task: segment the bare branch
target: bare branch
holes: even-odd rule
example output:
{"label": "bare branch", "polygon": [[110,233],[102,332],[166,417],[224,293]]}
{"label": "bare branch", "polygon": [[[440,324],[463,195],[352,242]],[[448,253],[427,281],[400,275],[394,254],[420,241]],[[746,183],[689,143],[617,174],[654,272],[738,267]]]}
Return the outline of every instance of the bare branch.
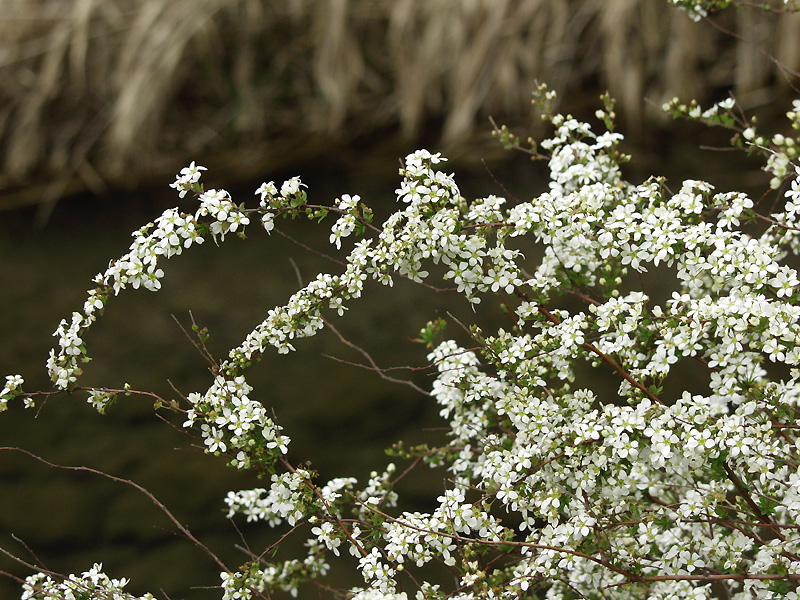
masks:
{"label": "bare branch", "polygon": [[81,466],[69,466],[53,463],[29,451],[16,447],[0,447],[0,451],[10,451],[22,453],[52,468],[63,470],[81,472],[85,472],[100,476],[132,487],[150,499],[167,517],[178,529],[185,537],[191,541],[214,561],[220,568],[229,573],[231,572],[227,567],[208,547],[203,544],[183,525],[176,518],[152,493],[140,485],[130,480],[118,477],[93,468]]}

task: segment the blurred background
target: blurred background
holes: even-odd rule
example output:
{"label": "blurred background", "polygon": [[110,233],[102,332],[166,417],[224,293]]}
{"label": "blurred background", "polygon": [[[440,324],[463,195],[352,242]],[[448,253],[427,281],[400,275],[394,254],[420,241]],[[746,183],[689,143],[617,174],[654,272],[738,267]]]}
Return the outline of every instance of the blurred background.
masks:
{"label": "blurred background", "polygon": [[[527,200],[547,187],[546,171],[525,156],[502,151],[490,136],[489,115],[527,137],[546,133],[531,111],[530,94],[540,80],[559,92],[560,109],[590,120],[606,88],[618,101],[619,127],[634,158],[626,174],[635,181],[653,174],[710,180],[722,189],[760,189],[768,179],[740,153],[697,151],[700,144],[724,149],[729,136],[666,120],[658,106],[674,96],[707,104],[734,93],[741,106],[758,115],[765,133],[779,132],[797,80],[786,73],[800,69],[800,17],[747,10],[731,11],[697,24],[662,0],[0,0],[0,355],[0,375],[21,373],[29,390],[49,389],[44,365],[57,322],[81,306],[94,274],[128,249],[130,233],[174,204],[193,212],[191,198],[179,200],[167,184],[192,159],[208,167],[205,186],[229,189],[237,202],[250,202],[260,181],[302,175],[312,199],[324,204],[345,193],[360,194],[381,220],[393,210],[399,159],[419,146],[444,152],[467,199],[493,194]],[[171,397],[208,388],[210,379],[203,361],[172,318],[189,327],[191,316],[211,330],[211,350],[222,357],[273,307],[321,270],[339,268],[275,232],[270,237],[252,227],[247,242],[233,237],[218,249],[211,242],[169,262],[162,292],[129,291],[114,299],[87,339],[90,357],[85,384],[104,386],[130,385]],[[130,591],[170,598],[219,598],[219,590],[190,588],[219,584],[218,568],[172,528],[149,500],[128,487],[88,475],[55,471],[23,455],[0,450],[0,547],[59,572],[83,571],[102,560],[111,577],[131,577]],[[282,533],[241,524],[244,541],[224,516],[225,491],[266,485],[201,453],[194,442],[153,416],[150,402],[125,398],[101,418],[79,397],[52,397],[37,414],[14,407],[0,417],[0,446],[20,446],[56,463],[97,468],[147,487],[234,569],[248,557],[233,545],[249,543],[257,553]],[[302,342],[291,356],[270,356],[252,370],[253,395],[272,408],[292,439],[292,461],[311,460],[323,477],[367,474],[386,465],[381,450],[400,438],[413,443],[437,438],[440,422],[429,398],[322,355],[360,362],[360,357],[328,333]],[[507,327],[498,308],[484,305],[476,316],[457,299],[431,293],[400,281],[390,294],[373,286],[337,325],[348,338],[369,350],[381,366],[423,365],[426,349],[411,341],[428,319],[448,313]],[[441,492],[441,478],[422,474],[404,487],[411,507],[423,508]],[[287,221],[280,228],[296,241],[326,250],[327,227]],[[18,584],[0,577],[0,597],[18,597]],[[30,571],[3,558],[0,569],[24,577]],[[420,386],[430,385],[429,372],[408,373]],[[341,586],[360,583],[342,574]]]}
{"label": "blurred background", "polygon": [[795,71],[800,65],[800,18],[751,10],[730,11],[717,21],[737,39],[705,23],[694,23],[665,0],[3,0],[0,4],[0,206],[8,208],[28,203],[49,204],[63,196],[87,190],[97,194],[158,184],[190,160],[204,160],[229,182],[261,176],[264,172],[329,154],[334,147],[376,137],[436,141],[459,156],[464,143],[487,133],[487,115],[510,124],[528,124],[531,92],[538,79],[557,89],[569,111],[596,104],[596,94],[608,88],[618,100],[628,135],[640,135],[644,126],[663,122],[658,106],[675,96],[707,102],[733,91],[746,109],[765,105],[789,89],[787,77],[768,57]]}

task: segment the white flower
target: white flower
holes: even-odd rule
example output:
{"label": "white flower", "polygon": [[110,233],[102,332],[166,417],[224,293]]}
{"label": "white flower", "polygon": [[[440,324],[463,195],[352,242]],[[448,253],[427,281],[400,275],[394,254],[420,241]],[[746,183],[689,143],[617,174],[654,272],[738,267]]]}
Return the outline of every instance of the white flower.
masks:
{"label": "white flower", "polygon": [[179,197],[183,199],[188,191],[192,191],[199,180],[201,176],[201,171],[206,170],[206,168],[198,165],[197,166],[193,160],[189,166],[182,169],[181,170],[179,175],[174,183],[170,184],[170,187],[179,190]]}
{"label": "white flower", "polygon": [[296,176],[284,182],[281,187],[280,194],[284,199],[288,199],[296,195],[300,192],[300,187],[307,187],[301,181],[299,177]]}

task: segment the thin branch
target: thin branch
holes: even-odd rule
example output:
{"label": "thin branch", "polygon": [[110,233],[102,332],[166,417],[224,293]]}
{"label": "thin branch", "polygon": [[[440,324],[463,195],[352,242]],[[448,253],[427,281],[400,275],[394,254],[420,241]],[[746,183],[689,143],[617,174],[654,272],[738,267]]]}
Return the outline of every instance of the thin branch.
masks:
{"label": "thin branch", "polygon": [[749,46],[754,49],[771,62],[779,69],[790,87],[796,92],[800,92],[800,90],[791,80],[789,76],[800,77],[800,73],[790,68],[780,61],[775,56],[768,52],[762,47],[746,39],[737,33],[726,28],[710,18],[705,16],[705,21],[713,27],[724,34],[729,36]]}
{"label": "thin branch", "polygon": [[[597,355],[602,361],[608,365],[629,383],[644,393],[650,400],[659,405],[663,404],[661,400],[641,383],[635,379],[620,365],[612,358],[604,353],[591,343],[583,342],[582,346]],[[553,323],[557,325],[561,322],[559,318],[550,312],[542,306],[538,306],[538,310]]]}
{"label": "thin branch", "polygon": [[286,233],[277,228],[273,230],[282,236],[307,251],[346,268],[346,262],[337,259],[330,255],[315,249],[303,243]]}
{"label": "thin branch", "polygon": [[[0,570],[0,576],[3,576],[13,580],[22,585],[26,584],[26,580],[19,577],[8,572]],[[36,586],[32,586],[35,590],[44,594],[44,590]],[[4,551],[3,552],[10,556],[12,556]],[[0,551],[2,551],[1,547]]]}
{"label": "thin branch", "polygon": [[[219,372],[219,363],[215,360],[202,339],[198,335],[197,339],[190,334],[174,314],[171,314],[172,318],[190,342],[211,366],[211,370],[215,374]],[[198,327],[191,311],[189,311],[193,329],[194,331],[198,331]]]}
{"label": "thin branch", "polygon": [[35,559],[37,563],[43,567],[46,567],[45,564],[29,546],[25,541],[20,538],[15,534],[12,534],[12,538],[24,547],[29,554]]}
{"label": "thin branch", "polygon": [[[397,383],[409,386],[416,391],[427,396],[431,396],[431,393],[423,389],[409,380],[397,379],[386,374],[387,370],[379,367],[370,354],[363,348],[346,339],[331,322],[323,317],[322,319],[325,324],[340,340],[345,345],[350,348],[355,350],[364,356],[369,363],[369,366],[350,362],[327,355],[328,358],[347,364],[370,370],[376,372],[380,378],[393,383]],[[425,370],[430,367],[424,367]]]}
{"label": "thin branch", "polygon": [[[28,562],[15,555],[4,548],[0,547],[0,553],[6,556],[12,560],[20,564],[33,571],[40,572],[55,578],[64,578],[61,574],[51,571],[43,566],[39,566]],[[17,577],[3,572],[19,582],[20,581]]]}
{"label": "thin branch", "polygon": [[[497,178],[489,167],[484,159],[482,157],[481,162],[484,168],[497,186],[504,192],[507,197],[513,200],[518,204],[520,203],[520,200],[513,195]],[[490,120],[496,129],[496,124],[494,124],[494,121],[490,119]]]}
{"label": "thin branch", "polygon": [[222,569],[229,574],[231,572],[227,567],[208,547],[203,544],[183,525],[176,518],[153,494],[143,487],[133,481],[115,476],[92,468],[81,466],[71,466],[55,464],[29,451],[16,447],[0,447],[0,451],[12,451],[24,454],[52,468],[70,471],[86,472],[104,477],[113,481],[125,484],[135,489],[146,496],[160,509],[185,537],[191,541],[203,551]]}

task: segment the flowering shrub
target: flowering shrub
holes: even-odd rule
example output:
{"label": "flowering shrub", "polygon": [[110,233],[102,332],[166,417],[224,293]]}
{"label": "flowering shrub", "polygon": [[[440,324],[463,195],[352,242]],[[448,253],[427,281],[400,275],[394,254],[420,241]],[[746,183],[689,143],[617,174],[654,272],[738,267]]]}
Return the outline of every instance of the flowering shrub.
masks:
{"label": "flowering shrub", "polygon": [[[323,583],[332,563],[344,552],[356,557],[364,585],[348,592],[353,599],[594,598],[796,598],[800,570],[800,443],[796,434],[800,380],[800,282],[792,261],[800,249],[800,172],[797,141],[777,135],[770,142],[739,116],[730,100],[706,109],[673,101],[664,107],[670,113],[733,129],[736,143],[763,157],[781,196],[771,211],[757,212],[754,200],[740,192],[715,191],[709,183],[687,179],[672,191],[660,177],[636,185],[625,180],[611,99],[596,113],[606,129],[597,134],[590,124],[548,110],[554,94],[542,86],[535,99],[554,128],[550,138],[526,148],[504,127],[495,132],[503,142],[549,162],[550,189],[533,200],[512,204],[496,196],[466,201],[440,155],[421,150],[406,157],[397,194],[399,209],[378,227],[360,197],[344,195],[329,205],[313,203],[299,179],[259,186],[256,206],[235,203],[225,190],[205,190],[197,164],[183,169],[172,187],[199,200],[194,215],[171,209],[136,232],[129,251],[97,276],[83,309],[60,323],[47,365],[56,389],[83,392],[101,413],[118,393],[145,393],[84,386],[81,366],[89,357],[83,338],[112,297],[130,287],[158,291],[166,260],[210,238],[217,243],[257,222],[269,233],[285,218],[332,219],[330,242],[339,252],[355,237],[339,274],[320,274],[272,311],[223,361],[215,362],[209,389],[188,394],[184,406],[161,402],[204,440],[207,452],[267,477],[269,487],[228,493],[228,514],[271,527],[288,524],[293,535],[306,535],[306,557],[274,563],[258,557],[236,569],[220,564],[223,599],[269,598],[278,589],[296,595],[302,582]],[[509,329],[489,332],[470,326],[471,348],[445,338],[443,320],[430,322],[420,333],[436,376],[429,393],[448,424],[448,442],[437,447],[393,448],[396,458],[448,469],[444,489],[431,513],[402,512],[394,486],[404,476],[392,462],[362,485],[351,476],[321,482],[311,467],[288,460],[289,438],[252,394],[245,375],[266,351],[293,352],[295,340],[318,333],[329,315],[342,315],[371,279],[389,287],[398,276],[437,286],[429,270],[442,273],[443,285],[473,305],[494,297],[508,310]],[[122,590],[126,582],[108,578],[97,565],[79,577],[37,573],[25,582],[23,598],[132,598]],[[665,383],[677,384],[676,365],[692,361],[706,372],[701,392],[665,393]],[[661,300],[640,289],[639,274],[658,267],[671,289]],[[20,375],[7,376],[0,407],[17,398],[34,407],[40,394],[24,392]],[[594,389],[585,366],[618,378],[616,395]],[[434,562],[447,575],[427,582],[416,570]],[[794,129],[800,129],[800,100],[787,115]]]}

